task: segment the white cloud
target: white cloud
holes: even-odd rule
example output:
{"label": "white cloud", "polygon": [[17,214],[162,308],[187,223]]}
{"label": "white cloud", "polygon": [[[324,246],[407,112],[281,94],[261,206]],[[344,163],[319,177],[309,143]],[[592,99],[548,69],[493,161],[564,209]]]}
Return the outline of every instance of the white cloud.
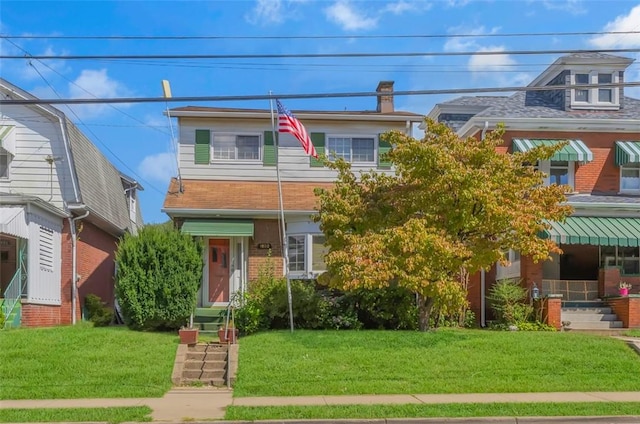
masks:
{"label": "white cloud", "polygon": [[[640,46],[640,34],[604,34],[592,37],[589,41],[593,46],[600,49],[611,48],[631,48]],[[640,30],[640,4],[631,9],[627,15],[620,15],[614,20],[606,24],[602,31],[605,32],[613,32],[636,31]]]}
{"label": "white cloud", "polygon": [[[69,83],[69,98],[108,98],[125,97],[131,94],[129,90],[121,83],[109,77],[106,69],[95,70],[85,69],[80,74],[75,81]],[[105,112],[110,106],[103,104],[101,105],[84,105],[70,106],[71,109],[82,118],[91,118]],[[118,108],[129,107],[125,104],[120,104]]]}
{"label": "white cloud", "polygon": [[257,0],[255,7],[251,11],[251,12],[245,15],[245,19],[252,24],[259,24],[282,23],[284,20],[282,10],[283,9],[282,0]]}
{"label": "white cloud", "polygon": [[338,0],[332,5],[324,9],[324,12],[328,20],[342,27],[343,30],[348,31],[352,31],[372,29],[376,27],[378,23],[378,18],[369,17],[355,9],[348,0]]}
{"label": "white cloud", "polygon": [[177,175],[176,168],[176,162],[175,157],[172,153],[166,152],[154,154],[145,157],[138,166],[138,172],[144,179],[151,181],[167,183],[171,178]]}
{"label": "white cloud", "polygon": [[425,1],[414,1],[398,0],[398,1],[389,3],[384,6],[380,11],[381,14],[387,13],[391,13],[395,15],[401,15],[408,12],[414,12],[425,11],[430,9],[432,5]]}
{"label": "white cloud", "polygon": [[543,0],[542,4],[546,9],[550,10],[554,10],[565,11],[575,15],[582,14],[588,12],[584,6],[583,0]]}
{"label": "white cloud", "polygon": [[446,5],[449,7],[463,7],[470,3],[470,0],[446,0]]}
{"label": "white cloud", "polygon": [[477,27],[456,26],[448,29],[448,32],[453,35],[457,34],[474,35],[478,37],[453,37],[448,39],[443,46],[444,51],[470,51],[480,48],[478,41],[483,35],[496,34],[500,29],[500,27],[492,27],[491,29],[487,29],[483,26]]}
{"label": "white cloud", "polygon": [[[497,54],[495,55],[472,55],[469,60],[468,65],[469,70],[473,72],[488,71],[501,71],[499,70],[508,71],[517,63],[509,54]],[[481,53],[486,52],[500,52],[505,51],[505,46],[489,46],[487,47],[482,47],[477,51]]]}

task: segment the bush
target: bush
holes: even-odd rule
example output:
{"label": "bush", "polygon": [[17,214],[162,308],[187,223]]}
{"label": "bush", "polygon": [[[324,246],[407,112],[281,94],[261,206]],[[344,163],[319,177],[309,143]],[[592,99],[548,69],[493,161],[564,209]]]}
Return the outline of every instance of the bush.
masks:
{"label": "bush", "polygon": [[85,306],[87,313],[87,319],[95,324],[93,326],[99,327],[108,326],[113,322],[114,314],[113,309],[106,306],[100,297],[94,294],[90,294],[85,297]]}
{"label": "bush", "polygon": [[405,329],[417,329],[417,323],[418,311],[416,303],[415,294],[405,288],[394,286],[375,289],[369,289],[361,288],[345,293],[345,298],[343,302],[347,303],[346,309],[354,310],[363,327],[367,329],[392,329],[396,330]]}
{"label": "bush", "polygon": [[197,293],[201,283],[203,264],[201,243],[175,229],[169,224],[144,226],[137,235],[126,234],[119,244],[116,254],[118,269],[116,280],[116,295],[120,304],[125,322],[130,328],[139,330],[146,329],[171,330],[179,328],[187,323],[188,318],[195,308],[197,300]]}
{"label": "bush", "polygon": [[[5,319],[4,313],[1,307],[0,309],[0,330],[4,329]],[[3,302],[0,302],[0,307],[2,303]]]}
{"label": "bush", "polygon": [[495,315],[496,319],[498,325],[509,326],[518,326],[523,323],[529,322],[533,313],[533,306],[524,303],[527,297],[527,291],[516,280],[502,280],[495,283],[491,288],[488,298]]}

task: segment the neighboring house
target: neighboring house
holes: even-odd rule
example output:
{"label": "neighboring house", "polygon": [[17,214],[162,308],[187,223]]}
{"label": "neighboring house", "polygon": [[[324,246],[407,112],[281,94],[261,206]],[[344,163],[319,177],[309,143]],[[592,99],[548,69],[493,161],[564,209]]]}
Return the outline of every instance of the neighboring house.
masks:
{"label": "neighboring house", "polygon": [[[142,187],[134,180],[120,173],[61,111],[47,105],[0,105],[0,297],[9,325],[38,326],[68,324],[80,319],[85,296],[93,293],[112,306],[114,299],[114,253],[118,239],[127,231],[134,232],[142,222],[137,200],[138,192]],[[0,78],[0,96],[4,99],[36,99],[32,95]],[[77,290],[72,289],[74,276],[77,283]]]}
{"label": "neighboring house", "polygon": [[[282,182],[283,201],[289,254],[290,276],[294,278],[313,278],[324,270],[324,238],[317,223],[311,221],[317,205],[313,190],[318,187],[331,188],[337,173],[323,167],[321,163],[305,155],[299,141],[289,134],[279,134],[279,149],[274,142],[270,110],[236,109],[212,107],[182,107],[169,110],[170,116],[179,118],[179,166],[181,181],[172,179],[163,209],[184,232],[203,238],[205,243],[203,282],[199,306],[226,306],[232,293],[244,290],[248,282],[256,278],[259,270],[270,256],[281,270],[283,262],[282,239],[279,218],[279,199],[275,165],[277,159]],[[394,111],[393,82],[379,83],[377,109],[373,111],[294,111],[295,116],[305,125],[319,154],[332,151],[350,161],[354,170],[390,170],[390,164],[381,160],[381,154],[390,148],[378,138],[380,134],[390,130],[409,132],[423,118],[415,113]]]}
{"label": "neighboring house", "polygon": [[[512,251],[506,253],[511,265],[494,267],[491,271],[475,276],[468,296],[478,317],[485,314],[485,296],[493,282],[502,278],[522,278],[529,289],[535,284],[543,294],[562,294],[565,300],[591,300],[617,294],[617,285],[622,279],[634,285],[633,293],[638,293],[640,284],[640,100],[625,96],[625,89],[603,84],[623,82],[626,68],[632,63],[631,59],[604,54],[590,53],[568,55],[559,58],[531,83],[529,87],[548,87],[544,90],[521,92],[505,97],[462,97],[436,105],[428,116],[453,128],[462,137],[481,137],[484,128],[491,130],[501,123],[505,125],[504,143],[499,149],[503,152],[525,151],[540,144],[551,144],[569,140],[569,144],[548,161],[537,163],[538,168],[547,174],[546,183],[568,184],[572,189],[567,201],[576,211],[563,223],[551,222],[552,228],[540,236],[553,239],[563,251],[562,255],[554,255],[550,261],[537,263]],[[567,85],[571,88],[554,89],[554,85]],[[583,87],[593,83],[596,87]]]}

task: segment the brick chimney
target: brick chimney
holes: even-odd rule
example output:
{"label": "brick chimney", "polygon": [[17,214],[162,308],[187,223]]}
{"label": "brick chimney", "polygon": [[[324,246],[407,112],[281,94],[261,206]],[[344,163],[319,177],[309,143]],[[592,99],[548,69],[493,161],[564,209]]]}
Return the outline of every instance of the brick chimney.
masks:
{"label": "brick chimney", "polygon": [[394,81],[380,81],[376,89],[379,94],[377,96],[377,112],[384,113],[389,113],[394,112],[394,108],[393,89]]}

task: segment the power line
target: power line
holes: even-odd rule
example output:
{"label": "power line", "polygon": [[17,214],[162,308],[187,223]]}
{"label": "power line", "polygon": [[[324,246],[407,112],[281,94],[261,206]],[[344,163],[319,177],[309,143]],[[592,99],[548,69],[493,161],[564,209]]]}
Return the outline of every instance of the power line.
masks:
{"label": "power line", "polygon": [[397,52],[375,53],[304,53],[282,54],[196,54],[192,55],[182,54],[118,55],[31,55],[27,56],[21,55],[0,55],[0,59],[26,59],[49,60],[94,60],[101,59],[118,60],[149,59],[186,59],[190,60],[211,59],[242,59],[307,58],[366,58],[389,57],[426,57],[465,56],[523,55],[583,54],[604,53],[633,53],[640,52],[640,48],[628,48],[624,49],[582,49],[578,50],[572,49],[550,50],[520,50],[486,51],[446,52]]}
{"label": "power line", "polygon": [[[343,92],[300,94],[281,94],[226,96],[194,96],[166,98],[162,97],[142,97],[91,99],[54,99],[0,100],[0,105],[67,104],[96,104],[119,103],[147,103],[170,102],[202,102],[249,101],[283,99],[347,98],[354,97],[373,97],[381,95],[376,91],[369,91],[365,92]],[[521,86],[453,89],[438,89],[394,91],[386,94],[396,96],[429,95],[495,93],[532,91],[552,91],[576,88],[576,85],[554,85],[537,87]],[[640,82],[631,82],[600,84],[579,84],[580,89],[598,88],[640,87]]]}
{"label": "power line", "polygon": [[14,35],[8,34],[0,35],[0,38],[13,39],[50,39],[73,40],[284,40],[298,39],[303,40],[326,39],[332,40],[337,39],[401,39],[420,38],[424,39],[435,38],[473,38],[486,37],[490,38],[501,37],[526,37],[549,36],[581,36],[627,34],[639,34],[640,31],[586,31],[584,32],[557,32],[521,33],[457,34],[433,34],[355,35],[311,35],[297,36],[293,35],[249,36],[235,36],[231,35],[221,36],[214,35],[188,36],[153,36],[131,35],[48,35]]}

